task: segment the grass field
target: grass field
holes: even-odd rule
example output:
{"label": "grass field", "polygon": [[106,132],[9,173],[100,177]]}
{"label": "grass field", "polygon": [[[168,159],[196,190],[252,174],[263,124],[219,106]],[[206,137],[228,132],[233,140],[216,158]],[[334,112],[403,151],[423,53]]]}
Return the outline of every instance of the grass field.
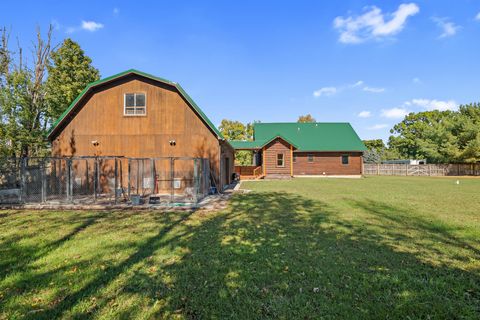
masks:
{"label": "grass field", "polygon": [[128,319],[133,318],[242,319],[263,318],[334,319],[376,318],[381,319],[480,319],[480,179],[462,179],[458,186],[453,179],[401,177],[373,177],[358,180],[336,179],[295,179],[291,181],[244,182],[243,187],[254,191],[233,197],[229,209],[219,212],[170,213],[150,212],[0,211],[0,319],[46,319],[61,318]]}

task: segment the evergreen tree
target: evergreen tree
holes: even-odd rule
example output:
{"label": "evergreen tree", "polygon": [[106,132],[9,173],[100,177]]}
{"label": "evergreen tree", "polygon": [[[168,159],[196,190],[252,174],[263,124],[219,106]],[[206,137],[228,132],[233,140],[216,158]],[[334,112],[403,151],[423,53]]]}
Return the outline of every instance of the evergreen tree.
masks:
{"label": "evergreen tree", "polygon": [[79,45],[68,37],[57,50],[51,53],[51,63],[47,66],[48,72],[48,77],[46,83],[46,92],[47,90],[46,100],[48,108],[48,115],[50,122],[55,121],[68,107],[72,102],[89,83],[99,79],[99,71],[91,65],[92,61],[84,52]]}

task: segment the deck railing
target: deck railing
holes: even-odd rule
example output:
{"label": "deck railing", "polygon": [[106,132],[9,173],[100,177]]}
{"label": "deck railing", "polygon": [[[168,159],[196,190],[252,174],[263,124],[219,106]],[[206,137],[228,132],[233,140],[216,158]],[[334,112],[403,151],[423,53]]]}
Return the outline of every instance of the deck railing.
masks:
{"label": "deck railing", "polygon": [[253,178],[255,179],[261,176],[263,171],[261,166],[235,166],[235,172],[239,175],[241,179],[244,178]]}

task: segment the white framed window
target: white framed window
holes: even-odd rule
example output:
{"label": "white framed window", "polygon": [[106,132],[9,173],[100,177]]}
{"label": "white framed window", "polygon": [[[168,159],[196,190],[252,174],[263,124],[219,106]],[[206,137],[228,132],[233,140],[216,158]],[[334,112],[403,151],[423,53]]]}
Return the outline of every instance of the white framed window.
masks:
{"label": "white framed window", "polygon": [[308,154],[307,156],[307,160],[310,164],[311,163],[314,161],[314,155],[312,154]]}
{"label": "white framed window", "polygon": [[146,114],[146,94],[144,93],[125,93],[124,96],[124,115],[127,116],[145,116]]}
{"label": "white framed window", "polygon": [[278,153],[277,156],[277,167],[284,167],[284,154],[282,153]]}
{"label": "white framed window", "polygon": [[342,165],[348,165],[349,163],[349,156],[347,155],[342,155]]}

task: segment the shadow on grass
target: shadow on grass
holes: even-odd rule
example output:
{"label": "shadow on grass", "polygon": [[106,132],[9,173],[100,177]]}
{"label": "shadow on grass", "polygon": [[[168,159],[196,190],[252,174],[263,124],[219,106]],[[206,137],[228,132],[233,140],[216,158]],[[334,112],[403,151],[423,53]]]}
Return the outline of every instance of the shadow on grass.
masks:
{"label": "shadow on grass", "polygon": [[[110,318],[160,318],[164,317],[257,319],[270,318],[403,318],[478,318],[480,314],[480,283],[478,270],[466,271],[444,264],[438,265],[427,263],[422,250],[415,252],[401,251],[399,247],[416,245],[413,241],[424,238],[417,245],[432,245],[443,243],[453,249],[469,250],[473,259],[479,254],[474,247],[452,236],[449,230],[420,219],[414,220],[402,216],[402,209],[371,201],[351,203],[372,215],[372,221],[345,220],[329,204],[284,192],[262,192],[235,196],[227,210],[215,213],[181,213],[155,216],[156,223],[165,225],[153,235],[135,245],[134,252],[121,262],[96,275],[77,291],[66,293],[60,302],[33,314],[27,314],[26,318],[49,319],[58,317],[93,318],[110,314]],[[46,285],[54,275],[36,274],[30,281]],[[124,275],[128,277],[114,288],[115,294],[100,295],[107,286],[115,286],[115,280]],[[142,302],[119,305],[111,302],[122,297],[134,297]],[[87,310],[73,309],[92,299],[96,299],[95,307]],[[422,236],[409,237],[404,234],[404,230],[413,230]],[[436,254],[451,255],[439,246]]]}
{"label": "shadow on grass", "polygon": [[[37,221],[33,222],[28,219],[22,219],[19,213],[15,213],[15,217],[23,221],[24,224],[36,223],[46,226],[42,227],[33,227],[32,237],[37,233],[54,233],[58,227],[62,225],[65,229],[65,223],[69,227],[74,226],[71,230],[58,238],[53,238],[51,241],[26,245],[20,242],[23,237],[19,235],[5,239],[1,243],[0,256],[1,254],[0,267],[0,279],[5,278],[10,273],[20,270],[25,271],[28,265],[34,261],[40,259],[59,247],[79,233],[95,223],[100,219],[106,217],[105,213],[100,212],[87,217],[80,215],[65,219],[64,217],[58,217],[49,221]],[[9,214],[9,218],[14,218],[13,214]]]}

